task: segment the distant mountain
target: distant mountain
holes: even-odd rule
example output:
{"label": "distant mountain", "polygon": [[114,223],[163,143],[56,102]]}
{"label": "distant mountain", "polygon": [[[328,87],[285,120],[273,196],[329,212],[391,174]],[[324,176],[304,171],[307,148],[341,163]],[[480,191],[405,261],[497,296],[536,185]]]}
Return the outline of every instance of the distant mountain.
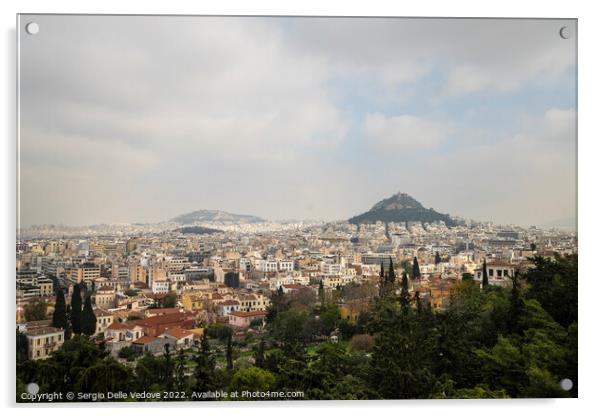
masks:
{"label": "distant mountain", "polygon": [[196,211],[178,216],[170,220],[170,222],[174,222],[183,225],[189,225],[197,223],[212,223],[210,222],[228,224],[242,224],[261,223],[266,221],[258,216],[235,214],[217,210],[198,210]]}
{"label": "distant mountain", "polygon": [[430,222],[442,221],[449,225],[455,224],[454,220],[448,215],[439,213],[431,208],[427,209],[419,202],[407,194],[403,193],[398,193],[375,204],[369,211],[349,219],[349,222],[354,224],[367,223],[374,223],[378,221],[387,222],[400,222],[417,221],[429,223]]}

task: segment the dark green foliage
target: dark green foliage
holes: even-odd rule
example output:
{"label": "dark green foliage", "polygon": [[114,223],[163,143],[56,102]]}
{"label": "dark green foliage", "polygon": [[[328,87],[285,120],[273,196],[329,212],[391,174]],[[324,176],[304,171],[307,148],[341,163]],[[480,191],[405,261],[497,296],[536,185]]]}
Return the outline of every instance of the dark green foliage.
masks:
{"label": "dark green foliage", "polygon": [[462,281],[468,281],[473,280],[473,275],[470,273],[462,273]]}
{"label": "dark green foliage", "polygon": [[18,364],[28,359],[28,342],[27,338],[25,334],[16,329],[16,360]]}
{"label": "dark green foliage", "polygon": [[47,303],[43,301],[35,301],[24,306],[24,316],[26,321],[33,321],[46,320]]}
{"label": "dark green foliage", "polygon": [[226,356],[227,370],[232,371],[234,366],[233,365],[233,353],[232,348],[233,350],[232,343],[232,333],[231,331],[228,335],[227,340],[226,352]]}
{"label": "dark green foliage", "polygon": [[486,260],[484,259],[482,267],[482,287],[484,288],[488,286],[488,277]]}
{"label": "dark green foliage", "polygon": [[58,289],[56,299],[55,306],[53,314],[52,323],[51,325],[56,328],[66,329],[68,325],[67,313],[65,300],[64,293],[61,289]]}
{"label": "dark green foliage", "polygon": [[553,259],[545,259],[541,257],[536,257],[532,260],[535,262],[536,267],[528,271],[524,277],[529,286],[526,296],[529,298],[536,299],[549,314],[559,323],[565,327],[567,327],[572,323],[577,321],[578,310],[577,305],[577,276],[578,260],[577,255],[563,257],[557,256]]}
{"label": "dark green foliage", "polygon": [[229,336],[231,336],[231,331],[230,327],[222,324],[217,323],[211,325],[206,329],[206,333],[210,338],[217,339],[221,341],[227,341]]}
{"label": "dark green foliage", "polygon": [[[46,360],[26,360],[27,343],[24,334],[17,334],[17,392],[23,392],[26,384],[33,380],[41,386],[40,392],[135,391],[160,392],[170,388],[188,392],[204,392],[226,389],[231,391],[248,390],[303,391],[306,399],[485,398],[528,397],[578,397],[577,351],[577,311],[560,298],[561,287],[570,292],[576,285],[576,257],[560,258],[552,260],[537,260],[535,268],[523,275],[514,277],[512,287],[488,286],[485,291],[472,279],[463,280],[452,287],[449,305],[445,310],[435,312],[415,294],[410,294],[407,274],[403,273],[400,285],[401,299],[393,296],[375,296],[368,311],[360,314],[357,322],[340,319],[336,303],[315,304],[311,297],[296,298],[282,293],[274,295],[281,301],[266,331],[251,335],[238,343],[227,326],[219,325],[209,327],[192,357],[189,375],[185,352],[180,350],[174,360],[167,349],[161,358],[148,354],[135,359],[135,367],[121,365],[87,337],[76,336]],[[242,356],[236,361],[237,346],[248,345],[255,359],[242,364]],[[561,390],[559,384],[564,377],[573,380],[574,388],[568,392]],[[345,287],[340,290],[342,298],[351,296],[357,288]],[[344,341],[330,342],[329,333],[338,331]],[[212,352],[208,340],[209,333],[215,335],[217,345]],[[128,350],[122,349],[121,358],[133,358]],[[569,317],[559,316],[556,307],[562,308]],[[576,300],[576,294],[569,293],[567,298]]]}
{"label": "dark green foliage", "polygon": [[401,309],[405,315],[407,313],[409,309],[411,300],[410,301],[410,296],[408,286],[409,285],[407,273],[404,272],[402,276],[402,277],[400,300]]}
{"label": "dark green foliage", "polygon": [[162,307],[165,308],[172,308],[176,307],[177,299],[177,297],[175,293],[168,293],[162,300]]}
{"label": "dark green foliage", "polygon": [[191,226],[187,227],[183,227],[176,230],[184,234],[213,234],[222,232],[221,230],[213,229],[208,227],[196,226]]}
{"label": "dark green foliage", "polygon": [[91,296],[87,295],[85,300],[84,307],[82,313],[81,329],[83,334],[90,336],[96,332],[96,317],[93,310],[91,300]]}
{"label": "dark green foliage", "polygon": [[208,338],[206,334],[202,337],[200,345],[195,353],[194,386],[194,390],[200,392],[205,392],[212,391],[219,387],[216,372],[214,355],[210,349]]}
{"label": "dark green foliage", "polygon": [[235,372],[230,383],[229,391],[233,392],[235,391],[239,392],[246,391],[270,391],[276,383],[276,379],[272,373],[264,369],[256,367],[250,367],[248,368],[240,369]]}
{"label": "dark green foliage", "polygon": [[318,294],[319,300],[322,305],[325,303],[325,294],[323,282],[324,281],[320,280],[319,285]]}
{"label": "dark green foliage", "polygon": [[186,361],[184,351],[183,349],[179,349],[176,361],[175,368],[175,386],[178,392],[188,392],[189,388],[188,384],[188,380],[185,373],[186,371]]}
{"label": "dark green foliage", "polygon": [[125,359],[130,362],[134,360],[138,355],[135,350],[128,346],[123,346],[125,347],[121,348],[118,354],[119,358]]}
{"label": "dark green foliage", "polygon": [[442,214],[432,209],[428,209],[413,198],[406,194],[396,194],[391,197],[381,201],[374,206],[371,210],[347,220],[352,224],[373,223],[380,221],[385,223],[394,222],[401,222],[416,221],[430,223],[430,222],[443,221],[449,226],[455,224],[454,220],[447,214]]}
{"label": "dark green foliage", "polygon": [[416,257],[413,258],[412,273],[412,278],[415,279],[420,279],[421,275],[420,269],[418,261]]}
{"label": "dark green foliage", "polygon": [[435,254],[435,260],[434,258],[435,265],[439,265],[437,264],[441,263],[441,258],[439,253],[438,250]]}
{"label": "dark green foliage", "polygon": [[71,300],[71,322],[72,330],[74,334],[82,334],[82,306],[81,289],[79,284],[75,284],[73,287],[73,292]]}
{"label": "dark green foliage", "polygon": [[255,366],[259,368],[263,368],[265,364],[265,341],[262,339],[259,343],[254,353],[255,362]]}
{"label": "dark green foliage", "polygon": [[132,289],[131,288],[124,291],[124,294],[129,297],[133,297],[137,295],[139,292],[138,290]]}
{"label": "dark green foliage", "polygon": [[170,345],[165,343],[164,348],[164,355],[163,375],[162,382],[165,387],[167,391],[171,391],[173,388],[173,376],[174,366],[172,362],[170,351]]}

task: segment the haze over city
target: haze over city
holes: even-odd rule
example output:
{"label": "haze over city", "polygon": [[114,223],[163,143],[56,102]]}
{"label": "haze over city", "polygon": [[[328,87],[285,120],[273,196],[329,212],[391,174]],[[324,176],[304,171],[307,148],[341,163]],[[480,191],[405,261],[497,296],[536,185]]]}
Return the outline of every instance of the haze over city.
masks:
{"label": "haze over city", "polygon": [[69,225],[163,221],[196,209],[215,209],[273,219],[285,218],[343,220],[368,210],[373,204],[401,190],[437,211],[479,220],[526,225],[571,225],[576,215],[576,40],[559,37],[561,26],[575,30],[572,20],[527,20],[385,19],[161,17],[118,18],[90,16],[73,19],[59,16],[35,16],[41,30],[37,35],[20,37],[20,223]]}

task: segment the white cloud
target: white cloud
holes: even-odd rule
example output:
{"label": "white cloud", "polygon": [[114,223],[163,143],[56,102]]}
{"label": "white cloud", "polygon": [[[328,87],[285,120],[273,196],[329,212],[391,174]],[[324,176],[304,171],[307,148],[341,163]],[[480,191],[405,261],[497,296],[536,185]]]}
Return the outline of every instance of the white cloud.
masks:
{"label": "white cloud", "polygon": [[406,114],[390,117],[384,115],[379,113],[370,113],[365,117],[363,128],[365,140],[376,148],[385,149],[429,150],[435,149],[444,144],[449,134],[452,130],[452,125],[448,122],[444,122],[434,121]]}
{"label": "white cloud", "polygon": [[[542,119],[527,121],[540,131],[525,130],[498,147],[476,141],[458,143],[459,153],[443,159],[428,152],[447,147],[451,136],[470,128],[463,119],[452,119],[445,98],[479,92],[485,94],[508,93],[536,83],[556,85],[559,75],[574,65],[574,44],[557,37],[557,26],[571,24],[564,21],[421,19],[333,19],[65,16],[49,15],[36,17],[42,29],[40,35],[21,38],[21,69],[22,221],[26,224],[45,222],[79,223],[117,220],[144,221],[165,219],[191,209],[210,207],[257,214],[270,218],[293,217],[342,218],[374,203],[374,198],[399,190],[430,189],[435,209],[457,199],[447,188],[470,198],[475,188],[500,187],[509,176],[484,167],[503,157],[506,165],[518,169],[512,179],[520,184],[526,174],[542,175],[542,184],[556,178],[566,189],[565,167],[556,172],[549,166],[565,166],[568,146],[564,132],[572,116],[561,110],[550,110]],[[373,158],[392,150],[422,151],[422,157],[409,160],[420,167],[413,172],[398,163],[375,165]],[[485,202],[474,203],[474,212],[506,213]],[[437,101],[412,111],[413,99],[432,95]],[[358,125],[361,142],[357,143],[351,126]],[[566,198],[571,189],[551,190]],[[495,134],[485,126],[479,137]],[[86,201],[85,206],[75,206],[73,201]],[[525,202],[538,204],[525,194]],[[57,198],[57,189],[67,194]],[[364,152],[367,143],[373,152]]]}

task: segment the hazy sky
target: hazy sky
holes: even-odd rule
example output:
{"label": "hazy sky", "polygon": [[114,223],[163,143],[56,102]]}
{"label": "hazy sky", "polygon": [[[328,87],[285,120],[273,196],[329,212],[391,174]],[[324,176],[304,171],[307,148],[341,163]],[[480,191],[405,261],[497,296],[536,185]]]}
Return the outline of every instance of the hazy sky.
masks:
{"label": "hazy sky", "polygon": [[[576,26],[573,20],[528,20],[265,18],[65,16],[22,16],[20,54],[21,105],[20,156],[21,224],[82,224],[162,221],[195,209],[219,209],[269,218],[345,219],[369,209],[374,203],[399,191],[409,193],[428,207],[454,215],[503,223],[530,224],[565,223],[576,216]],[[27,35],[22,28],[30,21],[39,22],[39,34]],[[559,28],[567,25],[572,35],[567,41],[559,36]]]}

